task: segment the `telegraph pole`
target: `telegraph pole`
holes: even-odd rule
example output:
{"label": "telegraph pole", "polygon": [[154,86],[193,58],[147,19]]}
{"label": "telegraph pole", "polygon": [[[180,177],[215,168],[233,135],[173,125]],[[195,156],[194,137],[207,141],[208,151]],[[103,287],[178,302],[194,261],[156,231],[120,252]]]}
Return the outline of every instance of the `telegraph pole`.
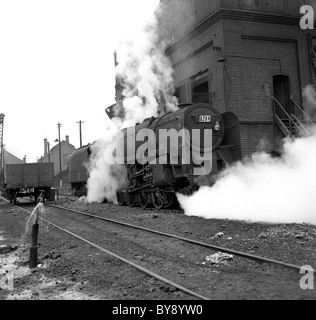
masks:
{"label": "telegraph pole", "polygon": [[59,149],[59,159],[60,175],[60,190],[62,187],[62,169],[61,154],[61,144],[60,133],[60,129],[62,125],[63,124],[59,123],[57,124],[58,128],[58,133]]}
{"label": "telegraph pole", "polygon": [[[4,172],[4,154],[3,137],[4,119],[5,116],[2,112],[0,115],[0,167],[1,179]],[[2,180],[1,182],[3,182]]]}
{"label": "telegraph pole", "polygon": [[75,123],[79,123],[79,127],[80,141],[80,149],[82,146],[82,130],[81,125],[86,122],[82,122],[81,120],[78,122]]}

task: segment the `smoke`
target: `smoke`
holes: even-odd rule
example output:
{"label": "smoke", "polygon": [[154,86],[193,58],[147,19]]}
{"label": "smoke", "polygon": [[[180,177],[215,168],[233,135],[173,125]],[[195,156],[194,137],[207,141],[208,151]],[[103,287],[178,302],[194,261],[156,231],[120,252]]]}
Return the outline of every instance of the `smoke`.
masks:
{"label": "smoke", "polygon": [[304,108],[304,112],[311,118],[315,118],[316,114],[316,107],[315,109],[316,103],[316,93],[312,85],[308,85],[303,91]]}
{"label": "smoke", "polygon": [[112,165],[113,157],[113,138],[116,136],[114,131],[108,133],[106,138],[98,140],[91,146],[92,152],[88,166],[89,178],[87,182],[87,187],[88,191],[87,200],[89,202],[102,202],[106,199],[110,202],[117,203],[116,194],[117,190],[126,186],[127,182],[127,169],[125,166],[117,164]]}
{"label": "smoke", "polygon": [[178,102],[173,95],[173,70],[169,61],[164,55],[165,47],[164,43],[160,41],[157,30],[157,20],[155,16],[131,37],[120,42],[116,54],[117,65],[116,68],[116,76],[122,90],[122,100],[116,104],[122,108],[115,109],[116,117],[112,119],[113,126],[111,134],[108,130],[106,138],[94,143],[92,150],[93,154],[89,165],[88,194],[87,200],[91,202],[101,202],[105,199],[111,202],[117,203],[116,194],[117,190],[127,185],[127,168],[122,165],[113,165],[114,160],[112,150],[116,148],[113,139],[119,130],[136,124],[141,122],[147,118],[158,116],[170,111],[176,111]]}
{"label": "smoke", "polygon": [[[313,135],[293,140],[289,139],[284,140],[283,152],[281,157],[275,158],[264,152],[256,153],[242,163],[238,163],[224,171],[219,179],[213,187],[204,187],[190,197],[177,194],[180,205],[188,216],[197,216],[209,219],[224,219],[241,220],[251,222],[280,223],[308,223],[316,225],[316,132],[314,128]],[[303,91],[306,98],[311,102],[310,107],[316,105],[313,101],[316,95],[314,89],[308,94],[309,87]]]}
{"label": "smoke", "polygon": [[178,101],[173,95],[173,70],[169,59],[164,55],[165,45],[158,36],[157,18],[153,15],[153,19],[145,26],[134,34],[133,38],[122,40],[117,50],[117,60],[118,64],[116,68],[117,78],[122,87],[124,117],[123,122],[133,125],[141,122],[145,119],[153,116],[155,117],[163,114],[166,112],[177,110]]}

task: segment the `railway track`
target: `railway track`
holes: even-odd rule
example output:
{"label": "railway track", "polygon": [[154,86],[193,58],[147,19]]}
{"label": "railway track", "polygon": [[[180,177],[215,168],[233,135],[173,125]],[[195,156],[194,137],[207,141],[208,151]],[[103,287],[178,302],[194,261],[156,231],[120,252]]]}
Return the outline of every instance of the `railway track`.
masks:
{"label": "railway track", "polygon": [[[262,263],[267,263],[290,269],[299,272],[301,267],[297,265],[275,260],[246,253],[205,243],[179,236],[126,223],[83,212],[70,209],[50,204],[46,204],[46,208],[50,208],[49,216],[51,216],[51,210],[57,210],[60,212],[56,215],[61,215],[64,217],[69,215],[71,221],[77,220],[80,215],[84,220],[79,219],[81,224],[83,221],[86,226],[97,221],[102,221],[102,224],[96,223],[103,226],[106,225],[110,228],[106,232],[115,236],[114,243],[122,239],[116,235],[121,232],[128,238],[128,244],[134,246],[133,242],[136,236],[132,235],[126,236],[131,231],[123,231],[122,227],[126,230],[133,230],[139,233],[140,232],[150,234],[168,239],[191,246],[188,250],[192,250],[192,244],[195,247],[216,250],[236,255],[241,258],[247,258]],[[208,299],[208,295],[203,292],[203,294],[200,293],[187,288],[177,282],[170,280],[165,276],[161,276],[159,273],[160,269],[153,271],[140,264],[133,262],[134,259],[126,258],[126,252],[115,253],[117,249],[120,251],[119,244],[114,252],[99,244],[91,238],[91,230],[84,235],[72,231],[64,226],[45,219],[41,220],[64,232],[115,258],[156,279],[199,299]],[[118,226],[122,229],[114,229],[119,231],[113,231],[113,226]],[[105,240],[109,245],[109,236]],[[194,288],[194,282],[189,286]],[[176,264],[177,264],[177,261],[171,261]],[[168,241],[167,247],[170,243]],[[150,249],[154,251],[156,249]]]}
{"label": "railway track", "polygon": [[[93,241],[91,241],[84,236],[82,236],[67,229],[42,217],[40,217],[41,220],[51,226],[93,247],[127,264],[141,272],[151,277],[177,289],[193,297],[203,300],[210,300],[207,297],[194,291],[187,288],[182,285],[177,283],[146,268],[130,260],[125,258],[121,255],[115,253],[107,249],[103,246],[98,244]],[[78,214],[79,213],[71,210],[67,210],[64,208],[51,205],[45,205],[49,207]],[[23,210],[29,214],[33,212],[28,210],[21,206],[18,206]]]}
{"label": "railway track", "polygon": [[109,222],[115,224],[139,230],[148,232],[154,234],[179,240],[192,244],[214,250],[217,250],[226,253],[232,254],[259,262],[264,263],[269,263],[281,266],[286,268],[295,270],[299,272],[301,267],[297,265],[285,262],[267,258],[255,255],[240,251],[233,250],[231,249],[213,245],[191,239],[159,231],[130,224],[115,220],[106,218],[100,216],[94,215],[79,211],[66,208],[49,204],[46,206],[59,209],[66,211],[72,212],[78,214],[103,221]]}

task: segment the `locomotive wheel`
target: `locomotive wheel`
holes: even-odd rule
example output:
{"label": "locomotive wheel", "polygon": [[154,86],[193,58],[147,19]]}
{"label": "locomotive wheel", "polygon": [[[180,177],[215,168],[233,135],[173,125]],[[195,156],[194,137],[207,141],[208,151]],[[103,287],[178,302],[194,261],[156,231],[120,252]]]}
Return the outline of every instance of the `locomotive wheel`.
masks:
{"label": "locomotive wheel", "polygon": [[[135,188],[137,185],[137,179],[135,178],[130,178],[129,176],[129,187],[131,188]],[[136,173],[137,169],[135,165],[132,165],[129,170],[129,175],[132,176]]]}
{"label": "locomotive wheel", "polygon": [[152,202],[155,208],[159,210],[163,208],[164,204],[164,197],[162,193],[158,192],[152,192],[151,194]]}
{"label": "locomotive wheel", "polygon": [[174,202],[174,192],[164,192],[164,196],[165,202],[164,208],[168,208],[171,207]]}
{"label": "locomotive wheel", "polygon": [[134,194],[132,193],[127,193],[127,205],[131,207],[134,207],[136,204],[136,199]]}
{"label": "locomotive wheel", "polygon": [[148,207],[150,203],[150,195],[147,193],[143,192],[139,192],[138,195],[138,201],[141,207],[144,209]]}
{"label": "locomotive wheel", "polygon": [[124,197],[122,192],[121,191],[117,191],[117,199],[118,205],[123,206],[124,204]]}

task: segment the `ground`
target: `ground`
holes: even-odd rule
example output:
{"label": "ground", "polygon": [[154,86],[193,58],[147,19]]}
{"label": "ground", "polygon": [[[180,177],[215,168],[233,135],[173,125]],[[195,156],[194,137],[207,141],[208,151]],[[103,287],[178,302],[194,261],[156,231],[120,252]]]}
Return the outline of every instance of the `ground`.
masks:
{"label": "ground", "polygon": [[[159,281],[151,278],[119,260],[54,228],[48,226],[44,223],[40,225],[39,266],[34,269],[29,269],[28,262],[30,237],[28,232],[25,236],[25,226],[28,216],[21,209],[1,200],[0,205],[0,246],[8,246],[6,251],[0,253],[0,299],[19,300],[28,299],[88,300],[92,299],[111,300],[195,300],[198,299]],[[219,265],[211,264],[206,258],[218,252],[205,248],[200,248],[177,240],[162,238],[146,233],[126,230],[118,226],[105,226],[100,222],[83,229],[81,218],[53,213],[50,208],[46,208],[46,218],[66,228],[70,228],[69,219],[74,232],[88,237],[110,250],[200,294],[211,299],[291,299],[316,299],[316,289],[303,291],[300,287],[301,275],[296,271],[290,270],[267,263],[262,264],[233,255],[233,259]],[[83,199],[65,198],[55,203],[71,208],[193,239],[223,247],[245,252],[302,266],[307,264],[316,269],[316,226],[304,224],[280,225],[250,224],[241,221],[213,220],[185,216],[180,210],[169,210],[157,211],[153,209],[145,210],[138,208],[120,207],[113,204],[86,204]],[[10,275],[14,279],[10,288]]]}

